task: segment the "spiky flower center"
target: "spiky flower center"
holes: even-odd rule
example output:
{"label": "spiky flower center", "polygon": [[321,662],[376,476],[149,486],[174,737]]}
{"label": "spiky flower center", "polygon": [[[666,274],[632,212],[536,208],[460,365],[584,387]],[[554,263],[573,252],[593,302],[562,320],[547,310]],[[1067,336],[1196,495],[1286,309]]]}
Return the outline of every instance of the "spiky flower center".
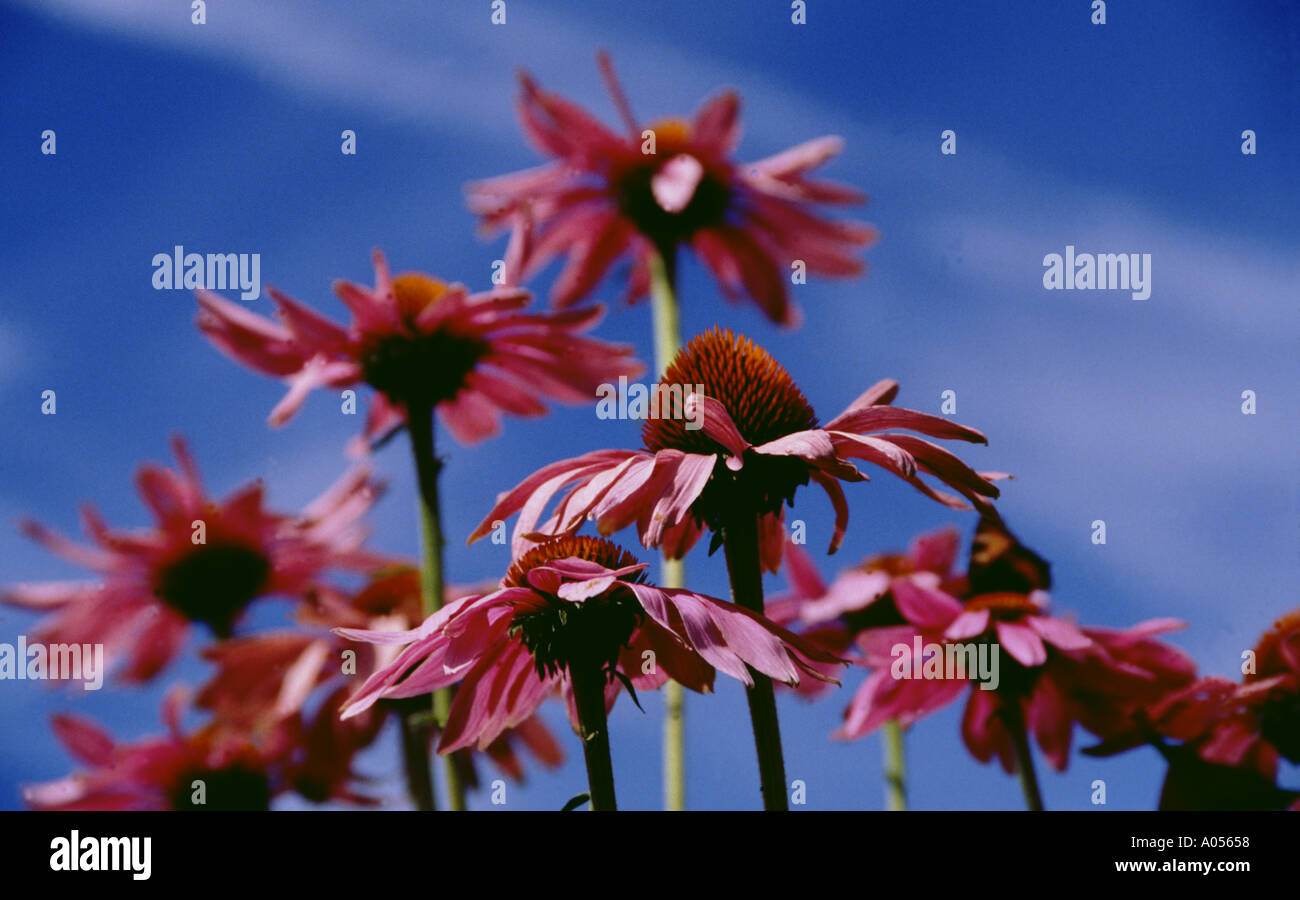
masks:
{"label": "spiky flower center", "polygon": [[[542,592],[527,581],[527,574],[532,570],[560,559],[579,558],[613,570],[635,565],[639,562],[629,552],[607,540],[586,536],[562,536],[535,546],[513,562],[502,581],[502,587],[527,587],[536,594],[538,602],[520,606],[512,621],[511,633],[519,637],[532,655],[539,675],[550,677],[576,663],[584,667],[597,664],[611,671],[643,615],[642,608],[628,591],[609,592],[577,602],[565,600],[554,594]],[[644,579],[643,571],[620,576],[621,581],[637,583]]]}
{"label": "spiky flower center", "polygon": [[446,293],[448,285],[444,282],[419,273],[402,273],[392,279],[391,285],[394,301],[399,317],[408,324],[413,324],[420,314]]}
{"label": "spiky flower center", "polygon": [[754,446],[818,426],[815,413],[787,371],[765,349],[728,329],[716,328],[697,336],[678,352],[659,383],[666,388],[680,384],[681,403],[675,398],[679,391],[663,390],[660,395],[668,398],[668,411],[644,423],[641,434],[646,448],[654,453],[669,448],[699,455],[719,454],[719,461],[708,487],[692,509],[697,518],[717,531],[726,515],[765,514],[779,510],[783,502],[791,502],[796,489],[809,481],[809,466],[799,458],[746,454],[744,467],[738,473],[726,468],[722,461],[729,451],[704,433],[700,420],[689,421],[683,408],[684,398],[697,389],[723,405],[745,441]]}
{"label": "spiky flower center", "polygon": [[[647,128],[654,133],[654,151],[615,165],[609,176],[614,199],[621,213],[633,222],[637,229],[664,252],[689,239],[697,230],[722,224],[733,202],[733,193],[725,167],[692,154],[690,127],[684,120],[672,118],[653,122]],[[656,194],[655,179],[669,171],[667,167],[684,165],[699,170],[698,181],[680,203],[667,207]]]}
{"label": "spiky flower center", "polygon": [[154,590],[160,600],[190,620],[207,624],[218,637],[228,637],[235,621],[252,600],[265,591],[271,572],[271,563],[262,551],[242,544],[222,541],[213,541],[195,547],[161,569],[156,575]]}
{"label": "spiky flower center", "polygon": [[[759,445],[792,433],[815,428],[817,421],[814,411],[787,371],[764,349],[745,337],[718,326],[695,337],[678,352],[660,380],[663,386],[681,385],[683,397],[700,385],[705,395],[719,401],[727,411],[743,437],[752,445]],[[653,452],[671,448],[690,453],[706,454],[725,452],[724,448],[708,437],[702,429],[687,429],[688,421],[674,391],[662,391],[662,395],[670,397],[670,412],[655,419],[647,419],[641,431],[645,446]]]}
{"label": "spiky flower center", "polygon": [[399,405],[433,405],[454,398],[464,385],[467,377],[488,352],[488,344],[478,336],[462,334],[441,327],[427,333],[419,333],[417,321],[422,313],[441,299],[449,289],[445,283],[418,273],[403,273],[392,280],[392,297],[398,317],[406,329],[406,333],[377,337],[364,348],[361,360],[365,381]]}

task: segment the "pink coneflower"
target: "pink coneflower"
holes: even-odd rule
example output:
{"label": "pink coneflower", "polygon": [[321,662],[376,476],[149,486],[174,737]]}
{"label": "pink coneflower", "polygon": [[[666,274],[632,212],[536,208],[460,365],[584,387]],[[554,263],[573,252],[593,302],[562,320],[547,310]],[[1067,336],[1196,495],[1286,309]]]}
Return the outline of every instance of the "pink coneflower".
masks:
{"label": "pink coneflower", "polygon": [[838,661],[832,655],[747,610],[690,591],[658,588],[644,581],[645,565],[608,540],[572,535],[541,542],[517,558],[495,591],[449,603],[416,629],[402,632],[339,629],[343,636],[372,643],[406,646],[391,664],[368,679],[348,704],[344,716],[360,715],[379,699],[416,696],[460,682],[438,749],[444,753],[470,745],[489,746],[506,728],[526,720],[549,694],[564,692],[575,727],[583,738],[594,809],[615,808],[604,713],[622,686],[656,689],[669,677],[696,691],[710,690],[715,668],[750,685],[750,668],[791,684],[803,676],[824,677],[814,666]]}
{"label": "pink coneflower", "polygon": [[[647,419],[642,432],[644,451],[603,450],[546,466],[503,495],[469,539],[485,536],[497,521],[519,511],[515,532],[516,549],[539,534],[570,534],[591,518],[606,536],[635,522],[644,547],[661,547],[667,558],[682,558],[707,528],[713,533],[713,548],[724,547],[733,601],[755,613],[763,614],[762,570],[778,571],[783,547],[783,510],[799,487],[815,481],[827,492],[836,514],[829,552],[837,550],[847,526],[848,506],[839,482],[869,480],[851,461],[861,458],[898,476],[939,502],[958,508],[970,508],[962,498],[936,490],[918,477],[920,472],[931,474],[983,509],[999,492],[991,481],[1004,475],[977,473],[944,448],[914,435],[885,429],[908,429],[932,436],[985,443],[983,434],[939,417],[890,406],[899,386],[884,380],[864,393],[840,415],[821,428],[810,405],[787,372],[765,350],[728,330],[718,328],[697,336],[677,353],[656,388],[661,415]],[[748,694],[766,810],[785,809],[788,801],[773,684],[759,676]],[[567,485],[571,486],[548,520],[538,525],[549,502]]]}
{"label": "pink coneflower", "polygon": [[[349,627],[377,630],[406,629],[420,622],[421,599],[418,569],[397,566],[374,574],[361,590],[348,594],[328,588],[315,592],[300,617],[305,628],[267,632],[220,642],[205,650],[203,656],[216,665],[216,672],[197,695],[196,706],[211,711],[218,720],[253,733],[276,727],[301,715],[314,698],[319,701],[310,733],[298,735],[304,754],[299,792],[315,800],[311,784],[332,784],[336,773],[349,770],[352,756],[372,744],[386,722],[407,710],[410,700],[381,704],[343,722],[337,716],[352,687],[393,661],[397,648],[384,645],[357,645],[323,629]],[[526,751],[545,767],[554,768],[564,760],[559,745],[541,720],[534,717],[507,731],[482,751],[507,776],[522,781],[524,769],[518,751]],[[464,751],[460,759],[467,784],[473,787],[478,781],[471,753]],[[446,602],[493,589],[451,586],[446,590]],[[417,736],[427,741],[429,729],[421,729]]]}
{"label": "pink coneflower", "polygon": [[[1104,739],[1132,729],[1134,716],[1146,706],[1194,678],[1195,666],[1183,653],[1154,639],[1159,634],[1182,626],[1169,619],[1148,621],[1124,630],[1084,627],[1048,613],[1046,588],[1051,585],[1047,564],[1017,541],[995,516],[984,516],[977,534],[963,598],[944,591],[939,573],[923,572],[891,578],[887,593],[868,601],[874,620],[856,634],[857,662],[873,671],[850,703],[837,738],[856,739],[895,719],[904,726],[947,705],[969,691],[961,732],[969,751],[983,763],[997,756],[1008,772],[1020,770],[1031,807],[1041,805],[1026,741],[1031,733],[1054,769],[1065,769],[1075,722]],[[999,650],[997,685],[985,690],[970,673],[960,679],[945,671],[940,677],[913,677],[911,655],[916,644],[939,646],[940,662],[951,645],[974,646],[979,654]]]}
{"label": "pink coneflower", "polygon": [[[829,585],[825,582],[808,552],[801,546],[787,542],[784,564],[790,590],[767,599],[766,614],[776,623],[793,628],[797,622],[800,634],[840,656],[849,654],[859,633],[869,629],[904,624],[905,620],[895,608],[890,588],[896,579],[914,579],[958,596],[962,593],[965,578],[953,572],[961,537],[955,528],[947,527],[915,537],[906,553],[876,554],[857,566],[842,572]],[[821,693],[822,684],[807,681],[799,686],[800,693],[810,696]]]}
{"label": "pink coneflower", "polygon": [[95,545],[78,544],[31,520],[23,523],[25,533],[61,557],[98,572],[100,581],[20,584],[4,590],[4,603],[56,612],[37,629],[42,642],[104,644],[106,660],[128,657],[122,678],[141,682],[154,676],[178,653],[193,624],[203,623],[217,636],[227,636],[252,601],[271,595],[302,596],[328,568],[368,569],[384,560],[361,549],[366,534],[361,520],[379,492],[364,468],[353,469],[294,518],[265,509],[261,481],[241,489],[220,503],[207,497],[186,444],[178,437],[171,442],[180,467],[176,471],[152,464],[141,467],[136,479],[140,494],[157,521],[152,529],[130,532],[110,530],[93,507],[83,507],[84,529]]}
{"label": "pink coneflower", "polygon": [[[1171,693],[1146,711],[1154,735],[1138,736],[1155,743],[1171,764],[1162,797],[1162,808],[1275,809],[1293,802],[1300,810],[1300,793],[1276,786],[1281,759],[1300,764],[1300,609],[1281,617],[1253,649],[1253,663],[1239,684],[1218,676],[1205,677]],[[1136,740],[1105,749],[1097,755],[1108,755],[1140,741]],[[1162,738],[1182,741],[1180,746],[1169,746]]]}
{"label": "pink coneflower", "polygon": [[164,704],[163,718],[168,730],[167,735],[121,745],[95,724],[79,716],[56,715],[53,730],[72,756],[90,768],[54,781],[23,788],[24,802],[34,809],[70,811],[99,810],[268,810],[272,799],[290,788],[285,778],[283,753],[286,746],[283,734],[274,734],[261,744],[245,735],[214,724],[187,734],[181,728],[182,702],[178,693],[172,691]]}
{"label": "pink coneflower", "polygon": [[[999,491],[991,482],[1003,475],[977,473],[951,453],[930,441],[891,429],[904,429],[939,438],[988,443],[980,432],[939,417],[889,405],[897,393],[898,383],[887,379],[873,386],[830,422],[820,426],[811,406],[785,369],[766,350],[728,330],[717,328],[695,337],[675,357],[659,384],[688,394],[684,402],[669,400],[670,411],[643,424],[644,450],[602,450],[546,466],[503,495],[470,538],[471,543],[489,533],[493,523],[519,511],[515,542],[526,542],[532,534],[570,533],[591,517],[605,536],[635,522],[644,547],[662,547],[668,557],[682,557],[707,528],[720,533],[726,520],[757,517],[763,566],[774,573],[779,568],[783,543],[783,504],[791,502],[797,488],[814,481],[826,491],[837,515],[829,552],[837,550],[847,526],[848,506],[839,482],[869,480],[851,461],[863,459],[907,481],[929,497],[954,508],[970,508],[962,498],[933,489],[919,474],[930,474],[983,509]],[[571,485],[549,520],[540,521],[548,502],[567,485]]]}
{"label": "pink coneflower", "polygon": [[806,177],[842,150],[840,137],[821,137],[754,163],[739,163],[732,157],[740,136],[739,99],[735,91],[722,92],[702,105],[691,120],[666,119],[641,126],[633,116],[606,54],[598,55],[602,73],[623,120],[624,133],[611,130],[573,103],[539,88],[530,76],[522,74],[518,112],[525,133],[539,151],[555,160],[545,166],[470,184],[469,205],[493,231],[525,212],[537,225],[537,239],[522,261],[526,278],[560,254],[568,259],[552,290],[552,302],[564,308],[588,295],[615,261],[629,254],[634,264],[627,296],[635,300],[648,292],[650,258],[657,253],[671,269],[677,246],[689,246],[707,266],[731,301],[746,295],[773,321],[792,327],[799,319],[786,287],[793,261],[802,260],[810,272],[831,276],[855,276],[866,268],[855,252],[875,242],[876,230],[862,223],[824,219],[815,212],[816,204],[857,204],[866,198],[854,188]]}
{"label": "pink coneflower", "polygon": [[281,425],[298,410],[311,390],[323,386],[346,388],[365,382],[375,388],[365,426],[364,441],[376,444],[406,423],[410,408],[433,410],[457,439],[471,445],[500,431],[500,412],[536,417],[547,413],[543,398],[577,404],[593,402],[597,385],[621,375],[634,376],[642,370],[625,348],[580,335],[600,321],[603,309],[564,313],[524,313],[530,294],[512,286],[471,295],[462,284],[448,284],[420,272],[391,275],[382,252],[374,251],[375,286],[371,289],[341,280],[334,291],[353,313],[351,326],[343,328],[273,288],[270,292],[279,310],[280,322],[263,318],[208,291],[198,291],[200,329],[225,353],[257,371],[287,379],[290,390],[270,414],[271,425]]}

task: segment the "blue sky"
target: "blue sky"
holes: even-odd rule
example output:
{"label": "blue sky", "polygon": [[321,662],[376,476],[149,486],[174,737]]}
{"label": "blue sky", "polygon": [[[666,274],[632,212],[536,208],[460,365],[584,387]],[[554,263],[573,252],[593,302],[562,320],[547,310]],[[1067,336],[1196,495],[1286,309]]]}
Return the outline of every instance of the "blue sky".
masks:
{"label": "blue sky", "polygon": [[[1106,26],[1090,25],[1088,4],[810,2],[807,26],[790,25],[788,2],[509,2],[506,26],[491,26],[486,2],[423,5],[331,2],[210,2],[206,26],[191,26],[185,3],[46,0],[0,7],[6,238],[0,245],[0,401],[10,426],[0,438],[0,581],[77,577],[76,571],[25,542],[14,525],[25,514],[75,533],[77,503],[91,499],[119,526],[147,523],[129,479],[140,460],[166,458],[168,433],[189,436],[209,486],[220,494],[260,475],[280,508],[294,509],[343,471],[342,446],[360,425],[321,393],[279,432],[264,425],[282,386],[230,364],[196,334],[190,294],[151,290],[152,256],[179,243],[199,251],[260,252],[263,280],[342,318],[331,279],[368,280],[370,248],[380,245],[393,263],[483,287],[503,245],[479,240],[461,198],[464,182],[537,163],[519,135],[511,106],[519,67],[611,120],[615,114],[595,75],[595,48],[609,47],[640,119],[686,113],[722,85],[738,87],[745,103],[741,158],[755,159],[826,132],[844,136],[847,150],[826,171],[873,196],[862,217],[882,230],[864,280],[811,282],[793,289],[807,319],[798,332],[778,332],[751,307],[727,307],[694,263],[682,273],[683,329],[689,334],[720,322],[750,335],[781,359],[825,419],[882,376],[900,379],[900,404],[937,413],[942,391],[957,391],[959,419],[991,437],[965,457],[978,467],[1015,472],[1000,506],[1013,529],[1055,565],[1054,606],[1086,623],[1120,626],[1153,616],[1183,617],[1190,627],[1173,638],[1208,672],[1234,675],[1241,651],[1296,600],[1297,316],[1300,105],[1295,77],[1300,16],[1287,2],[1110,4]],[[510,421],[502,437],[469,451],[443,435],[449,571],[457,582],[501,575],[504,548],[461,542],[498,492],[553,459],[637,442],[636,423],[599,421],[590,409],[562,409],[543,421]],[[99,718],[124,738],[155,732],[161,687],[83,695],[1,682],[0,808],[18,806],[18,785],[63,774],[72,765],[47,730],[50,713],[68,708]],[[851,673],[841,694],[813,705],[782,700],[788,776],[808,782],[810,808],[878,808],[879,740],[840,744],[827,739],[861,674]],[[757,777],[742,689],[732,683],[688,703],[689,800],[696,807],[757,807]],[[970,759],[958,739],[959,705],[911,731],[912,803],[919,808],[1018,808],[1016,781]],[[852,519],[844,548],[822,565],[826,574],[940,524],[974,525],[884,477],[848,488]],[[1107,780],[1109,807],[1151,808],[1163,767],[1149,750],[1102,762],[1076,756],[1065,775],[1042,774],[1048,807],[1086,808],[1093,778]],[[620,804],[633,809],[659,806],[659,704],[654,696],[615,709],[611,731]],[[1065,249],[1152,254],[1153,293],[1140,303],[1119,292],[1045,292],[1041,258]],[[404,446],[393,444],[374,461],[393,487],[373,516],[376,547],[415,554],[415,506]],[[510,790],[508,808],[556,808],[583,787],[581,760],[556,708],[548,711],[571,756],[567,767]],[[651,356],[649,309],[614,308],[599,332]],[[795,506],[819,552],[831,534],[828,503],[811,490]],[[726,596],[725,573],[699,550],[687,564],[692,588]],[[393,745],[383,744],[363,764],[395,793]],[[0,640],[13,642],[33,617],[0,609]],[[188,661],[166,674],[197,685],[205,669]],[[58,390],[58,415],[40,416],[40,392]],[[357,131],[357,156],[339,154],[341,130]],[[57,157],[38,153],[45,128],[58,133]],[[957,132],[958,154],[939,154],[942,130]],[[1242,130],[1257,132],[1258,155],[1241,155]],[[1091,521],[1106,520],[1108,544],[1091,544]],[[1240,413],[1245,389],[1257,392],[1258,414]],[[271,607],[251,624],[278,624],[285,607]]]}

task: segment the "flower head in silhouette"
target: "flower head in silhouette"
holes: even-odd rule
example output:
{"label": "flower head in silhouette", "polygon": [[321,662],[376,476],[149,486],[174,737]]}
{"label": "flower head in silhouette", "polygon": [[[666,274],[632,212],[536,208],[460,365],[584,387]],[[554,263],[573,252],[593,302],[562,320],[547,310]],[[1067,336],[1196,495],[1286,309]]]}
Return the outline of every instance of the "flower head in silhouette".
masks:
{"label": "flower head in silhouette", "polygon": [[[978,473],[939,445],[896,429],[904,429],[935,437],[986,444],[982,433],[937,416],[890,406],[899,385],[886,379],[868,390],[839,415],[823,426],[790,375],[766,350],[727,330],[715,329],[695,337],[676,356],[658,385],[668,409],[642,426],[643,451],[603,450],[548,465],[505,493],[470,538],[471,542],[490,532],[493,523],[519,511],[515,534],[517,546],[540,534],[570,533],[591,517],[606,536],[635,522],[644,547],[662,547],[669,556],[680,557],[694,545],[706,527],[718,535],[727,517],[758,516],[763,566],[774,573],[779,567],[783,544],[782,511],[799,487],[814,481],[827,492],[837,515],[829,552],[837,550],[848,523],[848,506],[839,482],[869,480],[852,462],[863,459],[912,484],[929,497],[954,508],[970,508],[962,498],[936,490],[919,477],[930,474],[981,508],[999,493],[992,481],[1005,475]],[[540,520],[547,503],[567,485],[571,486],[548,520]]]}
{"label": "flower head in silhouette", "polygon": [[[441,753],[472,745],[489,746],[504,730],[527,719],[546,697],[558,691],[565,694],[576,729],[578,725],[570,681],[569,667],[599,665],[606,674],[606,702],[612,705],[621,687],[656,688],[670,677],[695,691],[710,691],[716,669],[751,685],[750,667],[774,679],[796,684],[802,676],[824,677],[815,666],[837,663],[836,657],[745,609],[690,591],[655,587],[643,580],[646,567],[612,542],[585,536],[568,536],[543,541],[516,558],[497,590],[452,602],[412,630],[398,632],[340,629],[339,634],[355,640],[404,647],[393,662],[367,679],[345,709],[344,716],[360,715],[379,699],[417,696],[459,682],[439,747]],[[655,659],[655,666],[644,668],[646,658]]]}
{"label": "flower head in silhouette", "polygon": [[831,220],[818,215],[817,204],[856,204],[866,199],[856,189],[807,176],[841,151],[842,140],[827,135],[747,165],[732,157],[740,136],[739,97],[729,90],[708,100],[691,119],[665,119],[642,126],[632,114],[606,54],[599,55],[600,70],[623,118],[624,131],[612,130],[570,101],[541,89],[531,77],[523,73],[518,111],[525,134],[553,163],[469,185],[469,205],[493,231],[525,213],[537,224],[537,238],[522,261],[525,278],[561,254],[568,260],[553,288],[552,301],[563,309],[588,295],[615,261],[629,255],[634,263],[628,289],[629,300],[645,296],[649,287],[648,259],[656,252],[671,265],[677,246],[690,247],[709,269],[731,301],[747,295],[773,322],[795,326],[799,316],[786,288],[792,262],[800,259],[810,272],[832,276],[855,276],[865,268],[854,252],[874,242],[876,230],[856,222]]}
{"label": "flower head in silhouette", "polygon": [[58,555],[98,573],[99,581],[20,584],[8,587],[0,597],[9,604],[54,612],[37,628],[42,642],[104,644],[107,666],[124,656],[129,660],[121,675],[130,682],[151,679],[179,652],[194,624],[205,624],[218,638],[228,635],[252,601],[268,596],[301,597],[331,568],[371,569],[384,559],[363,549],[365,530],[362,519],[381,490],[363,467],[354,468],[294,518],[266,509],[260,480],[217,503],[206,495],[195,464],[183,440],[175,438],[172,445],[179,464],[177,471],[153,464],[142,466],[136,478],[138,490],[157,522],[151,530],[112,531],[93,508],[83,507],[84,528],[94,545],[78,544],[31,520],[22,523],[26,533]]}
{"label": "flower head in silhouette", "polygon": [[270,290],[281,321],[265,319],[209,291],[199,291],[199,327],[217,347],[238,361],[262,373],[285,378],[290,390],[270,414],[271,425],[281,425],[300,408],[311,389],[324,386],[343,388],[365,383],[375,388],[359,449],[378,443],[404,425],[409,407],[431,408],[459,441],[470,445],[500,432],[500,413],[538,417],[548,412],[542,398],[573,404],[592,403],[598,385],[621,375],[634,376],[643,370],[626,348],[581,335],[596,325],[604,314],[601,308],[561,313],[526,313],[530,294],[512,286],[471,295],[462,284],[449,284],[417,271],[391,275],[383,253],[374,251],[375,286],[365,287],[341,280],[334,291],[352,313],[353,322],[345,329],[275,289]]}

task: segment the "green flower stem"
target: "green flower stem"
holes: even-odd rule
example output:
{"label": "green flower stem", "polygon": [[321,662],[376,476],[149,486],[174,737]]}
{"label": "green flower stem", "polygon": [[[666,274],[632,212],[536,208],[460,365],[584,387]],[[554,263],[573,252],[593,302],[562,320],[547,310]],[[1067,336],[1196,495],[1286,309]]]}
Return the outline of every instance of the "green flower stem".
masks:
{"label": "green flower stem", "polygon": [[906,778],[904,736],[904,729],[898,721],[892,719],[883,724],[882,739],[884,747],[884,772],[886,809],[892,811],[906,811]]}
{"label": "green flower stem", "polygon": [[598,660],[570,660],[568,667],[576,711],[578,716],[589,787],[591,811],[613,811],[617,809],[605,704],[605,677],[603,664]]}
{"label": "green flower stem", "polygon": [[1031,811],[1042,811],[1044,808],[1028,738],[1028,734],[1018,698],[1013,697],[1003,699],[1001,715],[1012,740],[1017,771],[1027,807]]}
{"label": "green flower stem", "polygon": [[418,810],[429,811],[436,809],[433,781],[431,776],[428,726],[421,721],[421,712],[409,710],[402,714],[400,721],[402,736],[402,749],[407,788],[412,801]]}
{"label": "green flower stem", "polygon": [[[421,590],[423,611],[426,617],[442,608],[444,593],[443,551],[444,541],[441,527],[438,479],[443,464],[435,454],[433,404],[408,404],[408,426],[416,468],[420,499],[422,534]],[[443,757],[444,776],[447,784],[449,810],[463,812],[466,808],[465,787],[451,754]],[[433,692],[432,709],[437,729],[446,725],[453,694],[450,687]]]}
{"label": "green flower stem", "polygon": [[[656,372],[661,376],[680,348],[680,313],[675,290],[671,251],[663,254],[654,253],[650,260]],[[670,679],[663,686],[664,711],[663,759],[664,806],[667,811],[685,810],[685,768],[684,689],[679,683]],[[659,584],[666,588],[681,588],[685,585],[683,561],[663,558]]]}
{"label": "green flower stem", "polygon": [[[764,810],[788,810],[785,772],[774,690],[771,679],[749,668],[753,686],[746,690],[758,759]],[[723,542],[733,602],[761,615],[764,609],[757,523],[757,517],[741,515],[736,517],[723,528]]]}

